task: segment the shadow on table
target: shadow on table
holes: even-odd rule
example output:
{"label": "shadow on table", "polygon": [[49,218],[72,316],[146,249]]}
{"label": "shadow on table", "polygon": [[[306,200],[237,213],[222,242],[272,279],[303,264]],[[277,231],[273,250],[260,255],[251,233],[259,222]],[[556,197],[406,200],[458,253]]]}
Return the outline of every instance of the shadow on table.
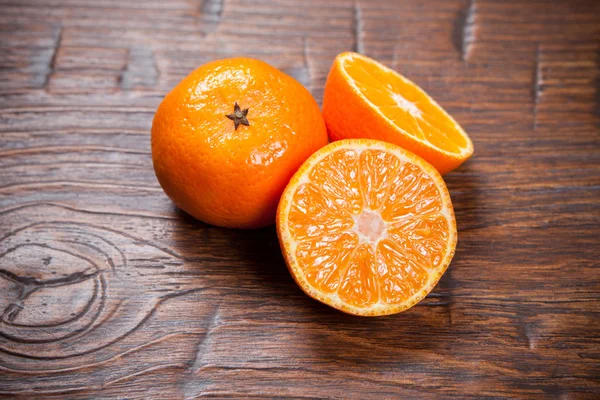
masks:
{"label": "shadow on table", "polygon": [[[213,273],[217,269],[229,278],[228,287],[244,296],[269,307],[281,307],[281,312],[288,314],[289,319],[304,324],[314,338],[310,342],[311,352],[320,358],[335,360],[338,364],[345,359],[352,365],[358,355],[376,351],[382,354],[401,356],[404,350],[423,350],[436,351],[450,344],[443,337],[456,329],[453,314],[455,300],[453,293],[456,283],[453,278],[453,270],[460,267],[460,250],[451,266],[429,296],[411,309],[396,315],[373,318],[348,315],[307,297],[294,282],[287,269],[280,250],[275,227],[253,230],[236,230],[219,228],[201,223],[182,211],[177,211],[181,218],[175,231],[173,247],[188,259],[194,261],[193,268],[203,267]],[[462,228],[469,229],[477,217],[478,204],[477,178],[471,165],[467,165],[445,177],[454,203],[459,233]],[[461,240],[459,246],[468,248],[468,244]],[[202,261],[204,257],[213,261]]]}
{"label": "shadow on table", "polygon": [[263,289],[263,295],[274,289],[279,292],[285,289],[291,292],[300,292],[289,273],[282,256],[276,232],[275,226],[254,230],[242,230],[221,228],[202,223],[178,208],[176,212],[180,217],[173,235],[174,240],[172,247],[190,261],[195,268],[200,267],[207,268],[212,271],[218,269],[224,274],[229,274],[232,278],[232,283],[251,289],[255,287]]}
{"label": "shadow on table", "polygon": [[451,196],[452,201],[456,218],[457,226],[459,232],[476,228],[480,226],[482,221],[481,209],[480,207],[483,185],[482,179],[476,171],[475,160],[469,160],[458,169],[444,176],[444,178]]}

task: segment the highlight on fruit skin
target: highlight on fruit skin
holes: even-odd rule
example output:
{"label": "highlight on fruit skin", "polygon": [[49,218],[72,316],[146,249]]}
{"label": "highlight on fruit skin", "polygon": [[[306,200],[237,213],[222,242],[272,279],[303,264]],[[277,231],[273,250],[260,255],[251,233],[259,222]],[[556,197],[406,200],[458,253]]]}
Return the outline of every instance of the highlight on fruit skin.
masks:
{"label": "highlight on fruit skin", "polygon": [[459,166],[473,154],[473,145],[468,135],[454,119],[437,103],[413,82],[391,69],[366,56],[351,52],[338,54],[331,68],[326,82],[323,101],[323,113],[331,141],[352,138],[372,138],[396,144],[424,158],[442,174],[449,172]]}
{"label": "highlight on fruit skin", "polygon": [[176,205],[199,220],[214,225],[233,228],[258,228],[274,224],[278,201],[291,176],[309,156],[328,142],[325,124],[318,105],[310,93],[296,80],[275,68],[259,60],[240,57],[209,62],[190,73],[164,98],[155,114],[152,126],[152,159],[157,178],[163,189]]}
{"label": "highlight on fruit skin", "polygon": [[371,139],[349,139],[333,142],[313,154],[298,170],[284,191],[277,211],[277,231],[284,258],[292,277],[307,295],[332,307],[350,314],[362,316],[377,316],[398,313],[415,305],[432,290],[451,262],[457,242],[456,224],[451,200],[445,184],[437,170],[423,159],[395,145]]}

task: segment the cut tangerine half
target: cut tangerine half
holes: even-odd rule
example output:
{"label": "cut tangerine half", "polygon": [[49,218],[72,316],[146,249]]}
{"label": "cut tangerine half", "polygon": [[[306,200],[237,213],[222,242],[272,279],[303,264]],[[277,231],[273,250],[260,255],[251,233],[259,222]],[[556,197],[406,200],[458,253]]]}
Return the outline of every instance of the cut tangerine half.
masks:
{"label": "cut tangerine half", "polygon": [[331,143],[313,154],[294,175],[283,194],[277,211],[277,230],[284,258],[294,279],[309,296],[339,310],[355,315],[374,316],[398,313],[415,305],[431,291],[447,268],[453,256],[457,240],[456,226],[453,209],[446,185],[437,170],[423,159],[395,145],[370,139],[349,139]]}
{"label": "cut tangerine half", "polygon": [[346,52],[337,56],[332,66],[325,86],[323,102],[323,114],[331,141],[352,138],[368,138],[381,140],[396,144],[424,158],[443,174],[455,169],[473,154],[473,145],[469,137],[457,122],[434,100],[414,83],[398,73],[370,58],[356,53]]}

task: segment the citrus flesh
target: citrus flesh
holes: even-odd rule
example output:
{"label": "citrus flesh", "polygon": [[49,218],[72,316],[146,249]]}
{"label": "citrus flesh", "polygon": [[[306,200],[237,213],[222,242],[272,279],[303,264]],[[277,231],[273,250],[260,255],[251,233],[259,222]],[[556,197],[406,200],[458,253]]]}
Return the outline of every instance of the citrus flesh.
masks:
{"label": "citrus flesh", "polygon": [[419,157],[395,145],[369,139],[350,139],[331,143],[312,155],[293,177],[284,192],[277,212],[277,230],[285,260],[294,279],[308,295],[330,306],[351,314],[369,316],[393,314],[408,309],[428,294],[448,267],[454,253],[457,238],[455,221],[451,200],[444,182],[437,170]]}
{"label": "citrus flesh", "polygon": [[332,66],[325,88],[323,104],[323,112],[331,141],[349,138],[368,138],[377,139],[396,144],[424,158],[443,174],[459,166],[473,154],[473,145],[469,137],[461,127],[441,106],[414,83],[398,73],[367,57],[356,53],[349,52],[338,55]]}

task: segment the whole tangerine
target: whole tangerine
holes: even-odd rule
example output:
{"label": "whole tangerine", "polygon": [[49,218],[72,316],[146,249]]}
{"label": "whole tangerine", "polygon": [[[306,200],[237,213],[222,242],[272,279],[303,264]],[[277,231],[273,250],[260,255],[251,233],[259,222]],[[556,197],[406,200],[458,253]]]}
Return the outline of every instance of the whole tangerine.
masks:
{"label": "whole tangerine", "polygon": [[309,156],[328,142],[326,127],[318,105],[309,92],[296,80],[264,62],[249,58],[230,58],[207,63],[194,71],[180,82],[161,102],[154,117],[151,136],[153,165],[159,182],[165,192],[179,208],[201,221],[218,226],[234,228],[260,228],[274,223],[278,203],[282,193],[293,174]]}

